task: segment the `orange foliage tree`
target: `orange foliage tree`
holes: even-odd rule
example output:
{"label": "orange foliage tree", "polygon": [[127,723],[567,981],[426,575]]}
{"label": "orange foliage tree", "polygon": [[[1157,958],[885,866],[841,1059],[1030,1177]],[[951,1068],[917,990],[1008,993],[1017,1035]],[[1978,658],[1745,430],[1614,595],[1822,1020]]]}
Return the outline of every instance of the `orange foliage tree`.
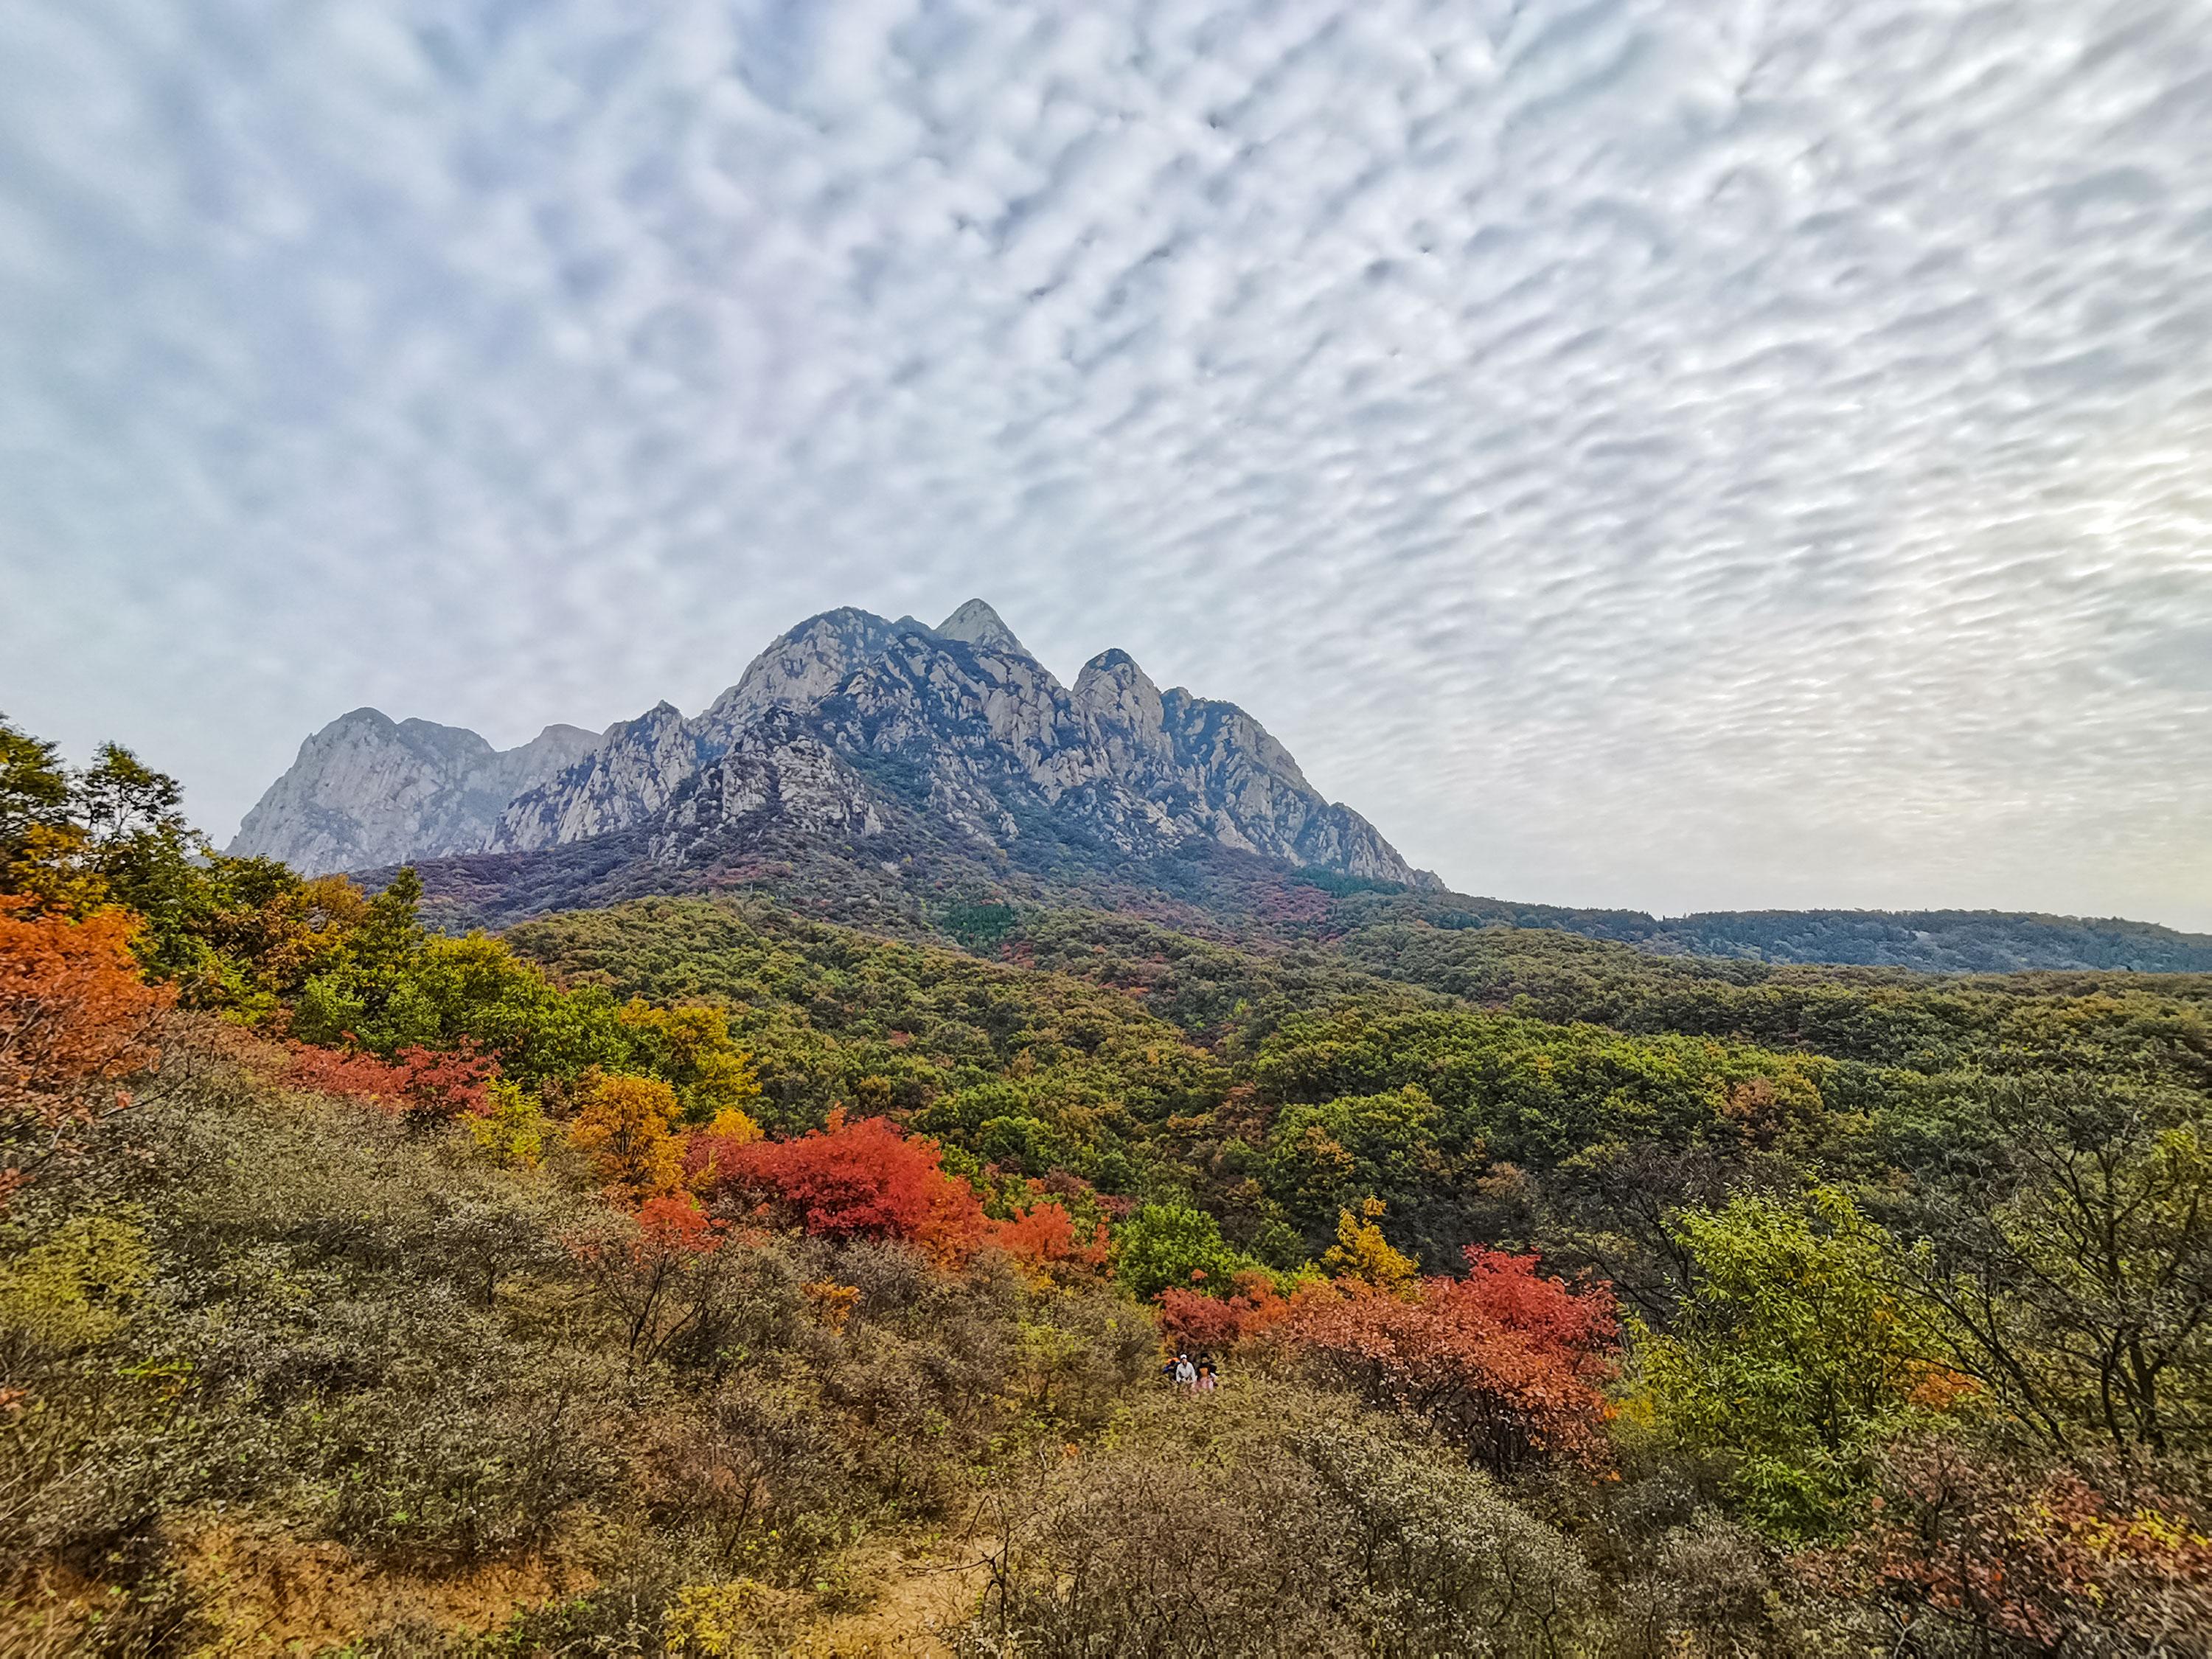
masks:
{"label": "orange foliage tree", "polygon": [[1096,1273],[1104,1268],[1110,1249],[1106,1224],[1097,1222],[1088,1237],[1079,1232],[1073,1215],[1059,1199],[1041,1197],[1007,1219],[990,1221],[987,1229],[989,1241],[1030,1267],[1041,1270],[1062,1266]]}
{"label": "orange foliage tree", "polygon": [[633,1208],[678,1193],[683,1186],[683,1148],[671,1127],[680,1106],[673,1086],[657,1078],[611,1073],[596,1079],[569,1136],[574,1146],[593,1155],[598,1172],[611,1196]]}
{"label": "orange foliage tree", "polygon": [[39,914],[29,896],[0,895],[0,1203],[54,1156],[71,1146],[73,1130],[130,1103],[118,1085],[155,1064],[155,1023],[174,1000],[170,990],[143,982],[131,949],[138,921],[126,912],[104,910],[76,922],[57,914]]}
{"label": "orange foliage tree", "polygon": [[834,1112],[826,1127],[792,1139],[734,1144],[727,1138],[695,1134],[685,1149],[687,1170],[703,1196],[746,1196],[766,1205],[810,1233],[836,1238],[890,1237],[921,1245],[945,1261],[964,1260],[986,1235],[986,1217],[972,1188],[943,1170],[936,1141],[907,1137],[885,1119],[870,1118],[848,1122]]}
{"label": "orange foliage tree", "polygon": [[1574,1288],[1537,1272],[1538,1258],[1469,1248],[1465,1279],[1431,1278],[1401,1296],[1345,1280],[1337,1294],[1297,1297],[1261,1321],[1270,1340],[1291,1349],[1373,1403],[1421,1417],[1465,1449],[1471,1459],[1504,1477],[1536,1463],[1561,1460],[1595,1466],[1605,1453],[1603,1383],[1611,1374],[1619,1328],[1615,1304],[1607,1286]]}

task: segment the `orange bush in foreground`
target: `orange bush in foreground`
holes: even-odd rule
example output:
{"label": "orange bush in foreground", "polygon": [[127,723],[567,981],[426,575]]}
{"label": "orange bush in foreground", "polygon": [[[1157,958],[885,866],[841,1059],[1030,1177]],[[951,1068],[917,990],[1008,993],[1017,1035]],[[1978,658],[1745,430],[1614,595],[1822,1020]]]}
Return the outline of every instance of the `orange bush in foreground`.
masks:
{"label": "orange bush in foreground", "polygon": [[834,1112],[826,1127],[791,1139],[732,1144],[728,1137],[693,1135],[685,1147],[685,1176],[707,1199],[751,1198],[811,1234],[836,1238],[889,1237],[918,1244],[946,1261],[964,1260],[986,1237],[987,1218],[971,1188],[942,1170],[937,1143],[926,1138],[908,1138],[884,1118],[869,1118],[848,1122]]}
{"label": "orange bush in foreground", "polygon": [[1349,1277],[1302,1285],[1288,1297],[1278,1294],[1262,1274],[1241,1274],[1234,1293],[1224,1299],[1170,1288],[1159,1297],[1162,1326],[1172,1344],[1194,1352],[1257,1344],[1316,1365],[1376,1406],[1400,1410],[1430,1422],[1495,1474],[1506,1475],[1534,1463],[1559,1460],[1595,1466],[1605,1457],[1603,1385],[1612,1374],[1619,1328],[1614,1298],[1602,1284],[1577,1288],[1538,1273],[1539,1258],[1469,1248],[1465,1279],[1432,1278],[1396,1292]]}
{"label": "orange bush in foreground", "polygon": [[4,1134],[6,1168],[0,1168],[0,1202],[67,1141],[69,1127],[129,1103],[117,1084],[154,1066],[158,1054],[154,1040],[155,1021],[174,1001],[172,991],[144,983],[129,947],[140,923],[126,911],[104,911],[74,922],[61,915],[33,914],[33,901],[21,896],[0,896],[0,1134]]}
{"label": "orange bush in foreground", "polygon": [[1595,1466],[1605,1455],[1603,1382],[1611,1375],[1619,1323],[1613,1298],[1602,1285],[1578,1291],[1537,1273],[1539,1258],[1469,1248],[1468,1277],[1429,1279],[1405,1296],[1358,1287],[1332,1299],[1314,1298],[1290,1310],[1271,1327],[1271,1340],[1295,1348],[1372,1402],[1419,1416],[1466,1449],[1471,1459],[1504,1477],[1534,1463],[1562,1460]]}

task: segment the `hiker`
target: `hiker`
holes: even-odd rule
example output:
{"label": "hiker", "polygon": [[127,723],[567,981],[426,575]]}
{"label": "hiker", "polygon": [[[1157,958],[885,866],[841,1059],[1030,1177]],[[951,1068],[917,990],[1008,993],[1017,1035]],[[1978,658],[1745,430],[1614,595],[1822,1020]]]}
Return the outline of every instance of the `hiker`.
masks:
{"label": "hiker", "polygon": [[1213,1364],[1208,1357],[1199,1362],[1193,1386],[1195,1390],[1202,1392],[1213,1391],[1218,1386],[1218,1378]]}
{"label": "hiker", "polygon": [[1179,1353],[1174,1367],[1174,1381],[1179,1385],[1186,1387],[1195,1386],[1198,1381],[1198,1373],[1187,1353]]}

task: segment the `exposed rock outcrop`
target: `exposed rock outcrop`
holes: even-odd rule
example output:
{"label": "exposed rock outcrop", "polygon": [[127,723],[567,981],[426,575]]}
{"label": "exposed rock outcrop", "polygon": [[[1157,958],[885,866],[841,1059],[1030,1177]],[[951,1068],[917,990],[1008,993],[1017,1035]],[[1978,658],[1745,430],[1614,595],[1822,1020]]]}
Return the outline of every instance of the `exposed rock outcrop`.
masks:
{"label": "exposed rock outcrop", "polygon": [[413,719],[396,723],[376,709],[363,708],[341,716],[304,741],[294,764],[249,811],[228,850],[234,854],[279,857],[307,874],[358,868],[408,858],[473,850],[483,847],[507,801],[568,768],[599,743],[599,735],[571,726],[549,726],[528,744],[499,752],[475,732]]}
{"label": "exposed rock outcrop", "polygon": [[680,859],[687,844],[712,831],[722,843],[752,825],[864,840],[901,823],[909,833],[945,836],[1016,855],[1150,857],[1195,838],[1358,877],[1409,883],[1425,880],[1359,816],[1317,795],[1287,751],[1243,710],[1176,689],[1163,693],[1126,653],[1109,650],[1085,665],[1072,692],[1036,660],[987,604],[970,599],[935,628],[848,609],[814,617],[779,637],[701,714],[688,720],[666,702],[568,751],[549,740],[498,757],[476,734],[357,711],[362,733],[320,748],[344,720],[317,736],[247,822],[263,831],[256,850],[306,849],[321,869],[461,850],[530,851],[642,828],[658,860]]}

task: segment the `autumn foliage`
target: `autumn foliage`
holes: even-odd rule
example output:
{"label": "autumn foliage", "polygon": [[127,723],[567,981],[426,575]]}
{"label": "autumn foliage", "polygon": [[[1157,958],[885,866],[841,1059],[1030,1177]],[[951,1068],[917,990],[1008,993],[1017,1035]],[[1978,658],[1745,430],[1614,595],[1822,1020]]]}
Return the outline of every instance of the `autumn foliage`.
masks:
{"label": "autumn foliage", "polygon": [[1313,1281],[1298,1287],[1289,1296],[1280,1295],[1265,1273],[1246,1273],[1237,1276],[1231,1294],[1218,1297],[1179,1287],[1167,1288],[1157,1298],[1160,1326],[1171,1347],[1194,1352],[1218,1352],[1261,1339],[1314,1301],[1334,1301],[1343,1294],[1327,1282]]}
{"label": "autumn foliage", "polygon": [[2097,1483],[2069,1467],[2023,1468],[2017,1458],[1992,1458],[1932,1435],[1901,1442],[1885,1458],[1883,1491],[1867,1527],[1842,1548],[1808,1557],[1807,1570],[1834,1588],[1875,1595],[1932,1611],[1983,1638],[2007,1638],[2038,1651],[2088,1651],[2112,1625],[2135,1630],[2212,1629],[2212,1540],[2183,1503],[2108,1468]]}
{"label": "autumn foliage", "polygon": [[1036,1269],[1069,1267],[1092,1272],[1103,1271],[1110,1249],[1104,1224],[1099,1222],[1085,1235],[1060,1200],[1040,1197],[1010,1218],[989,1222],[989,1241],[1025,1265]]}
{"label": "autumn foliage", "polygon": [[117,1085],[155,1063],[154,1023],[173,1001],[173,992],[143,982],[130,948],[138,923],[126,913],[107,910],[74,922],[61,915],[34,914],[33,901],[21,896],[0,896],[0,1132],[5,1135],[7,1167],[0,1170],[0,1201],[66,1139],[69,1125],[88,1121],[105,1108],[128,1102]]}
{"label": "autumn foliage", "polygon": [[963,1260],[984,1237],[988,1222],[972,1188],[943,1170],[936,1142],[923,1137],[908,1138],[884,1118],[868,1118],[848,1122],[834,1112],[826,1128],[791,1139],[732,1144],[727,1137],[693,1136],[686,1150],[687,1173],[704,1196],[750,1198],[811,1234],[838,1239],[869,1237],[904,1240],[945,1260]]}
{"label": "autumn foliage", "polygon": [[489,1109],[489,1085],[499,1074],[495,1060],[465,1043],[453,1050],[433,1050],[410,1044],[387,1060],[363,1050],[321,1048],[295,1042],[289,1044],[284,1080],[295,1087],[366,1101],[381,1108],[427,1120],[453,1119],[482,1115]]}
{"label": "autumn foliage", "polygon": [[595,1079],[569,1137],[574,1146],[592,1156],[597,1171],[610,1196],[627,1207],[640,1207],[678,1194],[683,1186],[683,1148],[671,1127],[679,1105],[673,1086],[660,1079],[610,1073]]}
{"label": "autumn foliage", "polygon": [[1502,1476],[1546,1462],[1601,1462],[1606,1451],[1604,1382],[1610,1374],[1618,1323],[1613,1297],[1602,1285],[1577,1290],[1538,1273],[1539,1259],[1469,1247],[1466,1278],[1431,1278],[1402,1296],[1345,1280],[1334,1296],[1309,1296],[1262,1322],[1271,1340],[1306,1358],[1324,1373],[1370,1401],[1425,1419],[1466,1449],[1472,1459]]}

